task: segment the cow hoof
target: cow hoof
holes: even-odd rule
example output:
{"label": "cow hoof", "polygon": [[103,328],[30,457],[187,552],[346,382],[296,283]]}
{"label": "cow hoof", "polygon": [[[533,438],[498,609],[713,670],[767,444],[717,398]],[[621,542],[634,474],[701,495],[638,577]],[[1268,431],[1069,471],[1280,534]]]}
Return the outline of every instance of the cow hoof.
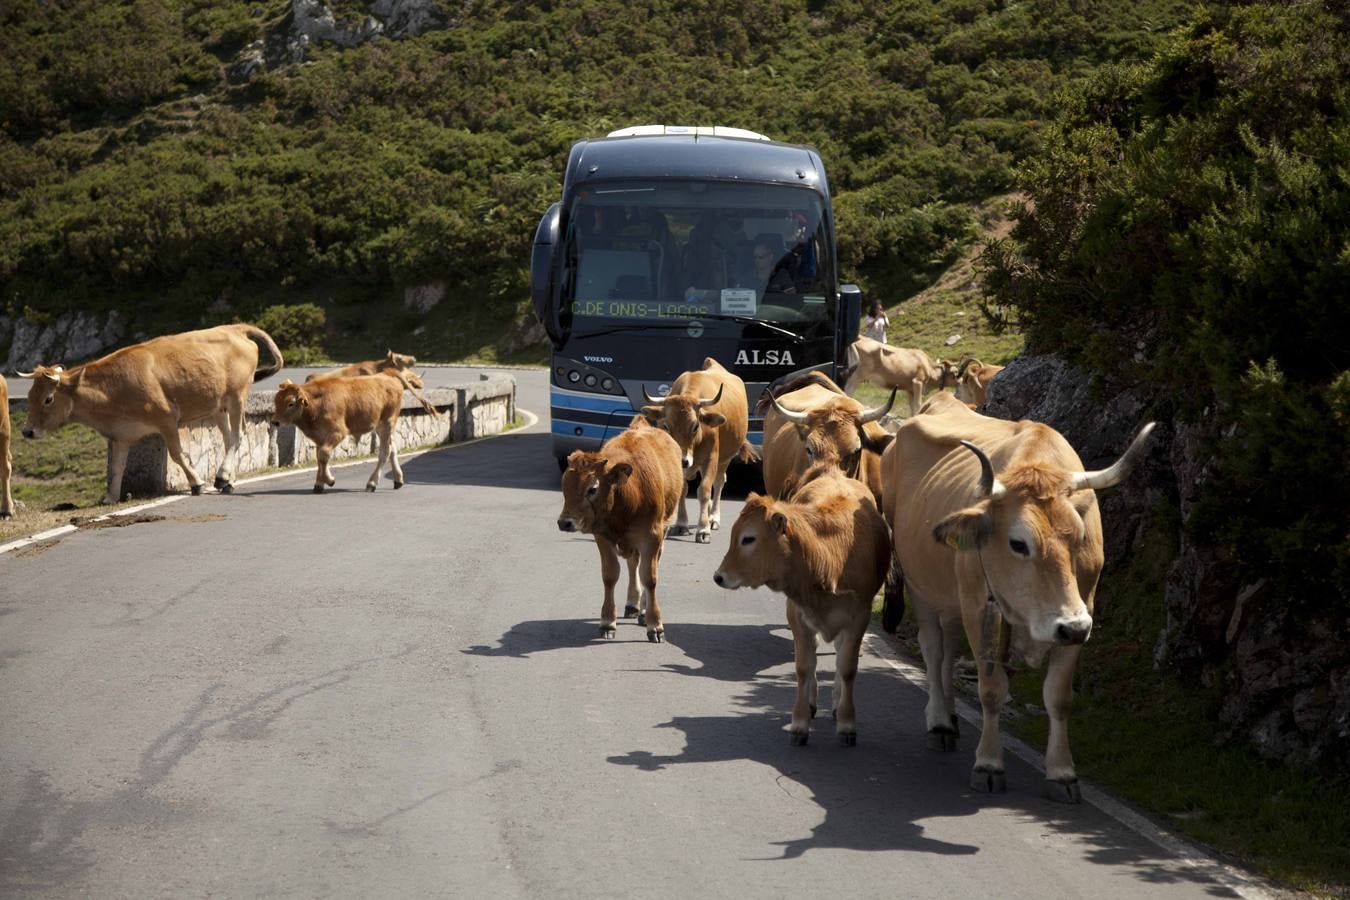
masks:
{"label": "cow hoof", "polygon": [[935,728],[927,733],[927,743],[928,749],[943,752],[951,752],[957,750],[958,735],[955,730],[951,730],[940,728]]}
{"label": "cow hoof", "polygon": [[688,535],[690,532],[688,527],[684,525],[676,525],[670,527],[667,532],[667,536],[681,536]]}
{"label": "cow hoof", "polygon": [[645,613],[641,611],[637,611],[636,615],[637,619],[636,624],[642,627],[645,627],[646,621]]}
{"label": "cow hoof", "polygon": [[317,494],[321,494],[325,491],[325,486],[321,484],[316,484],[313,488],[313,493]]}
{"label": "cow hoof", "polygon": [[623,612],[622,618],[628,618],[639,617],[639,624],[643,624],[641,612],[638,607],[631,605],[626,605]]}
{"label": "cow hoof", "polygon": [[366,492],[373,492],[377,489],[377,485],[373,483],[368,483],[366,486]]}
{"label": "cow hoof", "polygon": [[2,511],[4,512],[0,512],[0,519],[7,519],[12,518],[13,513],[6,511]]}
{"label": "cow hoof", "polygon": [[790,741],[792,746],[805,746],[808,742],[809,732],[803,731],[792,731],[790,734]]}
{"label": "cow hoof", "polygon": [[647,637],[650,643],[662,643],[664,639],[664,634],[663,630],[648,629],[647,633]]}
{"label": "cow hoof", "polygon": [[1006,792],[1006,775],[1004,771],[984,768],[977,766],[972,772],[970,782],[971,789],[982,793],[1001,793]]}
{"label": "cow hoof", "polygon": [[1083,802],[1078,780],[1074,778],[1065,781],[1046,779],[1044,786],[1044,795],[1050,800],[1061,803],[1076,804]]}
{"label": "cow hoof", "polygon": [[397,480],[393,483],[395,491],[403,487],[405,483],[403,480]]}
{"label": "cow hoof", "polygon": [[221,475],[217,475],[214,480],[214,484],[213,485],[217,491],[223,491],[225,486],[229,484],[228,480]]}
{"label": "cow hoof", "polygon": [[202,485],[199,484],[191,486],[191,494],[194,496],[198,496],[202,494]]}
{"label": "cow hoof", "polygon": [[219,485],[217,489],[220,494],[232,494],[234,491],[234,487],[232,483],[228,482],[224,482],[223,484]]}
{"label": "cow hoof", "polygon": [[857,745],[857,737],[856,732],[839,732],[839,739],[844,746],[852,747]]}
{"label": "cow hoof", "polygon": [[711,530],[720,530],[720,521],[716,519],[710,519],[709,526]]}
{"label": "cow hoof", "polygon": [[711,540],[711,531],[709,530],[701,529],[695,533],[695,539],[696,543],[710,544]]}
{"label": "cow hoof", "polygon": [[614,639],[617,631],[616,626],[611,624],[602,624],[599,629],[600,636],[607,639]]}

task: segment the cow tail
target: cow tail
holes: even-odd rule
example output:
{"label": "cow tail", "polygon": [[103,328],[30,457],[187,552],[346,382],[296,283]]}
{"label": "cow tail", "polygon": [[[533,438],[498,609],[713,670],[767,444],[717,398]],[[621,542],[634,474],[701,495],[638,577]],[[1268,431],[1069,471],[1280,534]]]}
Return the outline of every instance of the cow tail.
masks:
{"label": "cow tail", "polygon": [[260,368],[255,370],[253,379],[255,383],[280,371],[284,365],[282,353],[273,339],[267,332],[251,324],[243,323],[241,327],[246,336],[265,347],[274,359],[275,365]]}
{"label": "cow tail", "polygon": [[746,463],[752,463],[760,460],[760,455],[753,445],[747,440],[742,442],[737,455],[740,461]]}
{"label": "cow tail", "polygon": [[904,581],[903,572],[898,560],[893,559],[885,582],[882,612],[882,628],[886,633],[895,634],[902,620],[904,611]]}
{"label": "cow tail", "polygon": [[401,371],[394,369],[387,369],[384,373],[397,379],[406,391],[412,394],[414,398],[418,400],[429,414],[438,418],[441,414],[427,399],[410,385]]}

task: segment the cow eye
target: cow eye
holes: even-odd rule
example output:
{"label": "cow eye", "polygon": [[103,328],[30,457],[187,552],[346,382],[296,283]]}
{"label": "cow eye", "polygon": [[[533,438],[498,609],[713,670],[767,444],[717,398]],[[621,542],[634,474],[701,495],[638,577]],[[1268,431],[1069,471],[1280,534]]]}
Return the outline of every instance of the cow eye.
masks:
{"label": "cow eye", "polygon": [[1012,539],[1009,543],[1011,550],[1015,553],[1022,556],[1029,556],[1030,552],[1027,544],[1023,541],[1019,539]]}
{"label": "cow eye", "polygon": [[756,539],[754,535],[748,534],[741,537],[740,544],[745,547],[754,543]]}
{"label": "cow eye", "polygon": [[808,459],[814,459],[814,453],[813,448],[808,444],[805,448],[805,452]]}
{"label": "cow eye", "polygon": [[585,497],[590,498],[595,496],[598,492],[598,485],[593,484],[587,489]]}

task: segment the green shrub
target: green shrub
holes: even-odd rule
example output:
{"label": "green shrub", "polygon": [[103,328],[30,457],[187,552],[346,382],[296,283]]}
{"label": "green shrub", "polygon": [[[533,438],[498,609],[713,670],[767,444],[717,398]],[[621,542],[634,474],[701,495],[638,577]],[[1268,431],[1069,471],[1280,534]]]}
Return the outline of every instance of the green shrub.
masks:
{"label": "green shrub", "polygon": [[308,365],[325,360],[326,356],[323,348],[325,332],[325,314],[322,308],[312,303],[291,305],[275,305],[267,307],[256,318],[254,324],[271,335],[282,351],[287,365]]}

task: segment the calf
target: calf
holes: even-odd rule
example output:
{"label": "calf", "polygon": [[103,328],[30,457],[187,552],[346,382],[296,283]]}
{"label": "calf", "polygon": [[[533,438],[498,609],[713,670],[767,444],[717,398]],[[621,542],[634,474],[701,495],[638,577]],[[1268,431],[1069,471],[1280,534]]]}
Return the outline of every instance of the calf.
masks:
{"label": "calf", "polygon": [[956,372],[956,397],[972,407],[978,407],[986,401],[989,385],[996,375],[1002,371],[1004,367],[990,364],[986,364],[972,358],[963,362]]}
{"label": "calf", "polygon": [[[399,374],[395,372],[393,377],[339,377],[325,378],[301,385],[287,380],[280,385],[274,399],[273,425],[293,424],[315,444],[318,469],[313,492],[320,493],[336,482],[328,467],[333,450],[349,435],[357,437],[375,431],[379,441],[379,457],[365,487],[369,491],[376,490],[380,472],[388,459],[395,489],[403,487],[404,480],[392,434],[401,409],[403,390],[408,387]],[[424,398],[423,407],[434,416],[438,413]]]}
{"label": "calf", "polygon": [[[630,429],[614,436],[596,452],[574,451],[568,458],[568,466],[562,476],[563,508],[557,522],[560,531],[593,534],[600,557],[604,596],[600,618],[600,634],[607,638],[615,637],[617,622],[614,592],[621,556],[628,561],[630,577],[629,601],[624,616],[637,615],[651,643],[664,640],[662,613],[656,594],[657,572],[666,530],[683,499],[684,487],[680,448],[666,431],[652,427],[639,415]],[[643,590],[639,599],[633,584],[635,570]]]}
{"label": "calf", "polygon": [[[109,449],[108,482],[105,503],[119,502],[125,465],[131,446],[146,435],[160,434],[173,461],[183,470],[194,495],[202,492],[202,481],[181,451],[179,428],[195,421],[211,419],[223,433],[224,451],[215,476],[215,487],[224,494],[232,491],[235,452],[240,443],[245,404],[250,384],[276,373],[283,365],[282,355],[270,335],[255,326],[242,323],[160,337],[121,349],[95,361],[66,370],[59,366],[41,366],[20,376],[32,379],[24,437],[37,438],[70,422],[86,425],[107,438]],[[258,369],[259,345],[266,347],[275,365]]]}
{"label": "calf", "polygon": [[0,377],[0,518],[10,518],[14,512],[14,504],[11,493],[11,480],[12,470],[10,445],[11,441],[11,424],[7,388],[5,381]]}
{"label": "calf", "polygon": [[923,392],[930,387],[941,387],[945,382],[944,373],[922,349],[890,346],[866,337],[859,337],[849,347],[847,353],[850,370],[843,391],[851,396],[862,382],[870,382],[883,388],[904,391],[909,395],[910,415],[916,414],[921,403]]}
{"label": "calf", "polygon": [[419,375],[410,369],[417,362],[414,356],[396,353],[390,350],[383,359],[365,361],[340,367],[326,372],[312,373],[305,378],[308,383],[318,379],[334,377],[368,376],[378,374],[387,374],[393,371],[399,372],[412,389],[422,390],[425,386]]}
{"label": "calf", "polygon": [[[729,466],[734,457],[749,462],[758,459],[758,455],[746,439],[748,432],[748,405],[743,381],[710,357],[705,359],[701,370],[681,373],[665,398],[653,398],[643,390],[648,403],[641,412],[651,424],[661,427],[674,438],[682,454],[682,464],[689,480],[701,475],[698,491],[700,507],[695,540],[699,543],[710,543],[712,530],[720,528],[720,502]],[[675,533],[688,533],[688,518],[683,500],[680,505]]]}
{"label": "calf", "polygon": [[712,580],[726,589],[766,586],[787,596],[786,615],[793,635],[797,688],[790,729],[792,744],[806,744],[817,704],[816,655],[817,635],[834,643],[836,651],[835,714],[837,734],[846,745],[856,744],[856,721],[853,694],[862,638],[868,626],[873,598],[883,582],[890,565],[889,533],[868,489],[833,466],[819,463],[803,475],[790,502],[751,494],[732,529],[730,546]]}

